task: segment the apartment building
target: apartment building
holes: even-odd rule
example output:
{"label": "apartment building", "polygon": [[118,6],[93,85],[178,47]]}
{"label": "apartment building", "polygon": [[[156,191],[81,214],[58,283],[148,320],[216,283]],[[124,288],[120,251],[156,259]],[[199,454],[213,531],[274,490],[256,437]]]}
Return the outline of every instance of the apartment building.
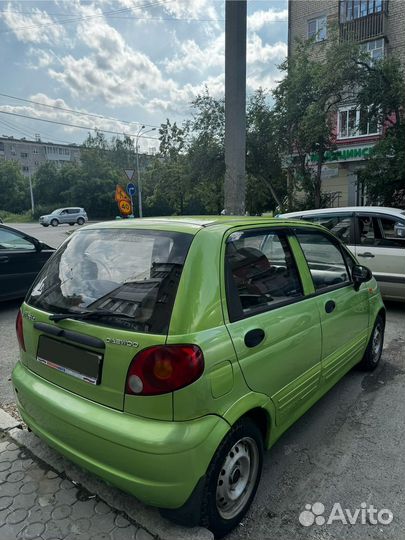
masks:
{"label": "apartment building", "polygon": [[[338,24],[340,39],[354,39],[369,53],[372,59],[376,60],[387,55],[396,54],[405,68],[405,0],[289,0],[289,21],[288,54],[293,55],[295,38],[303,40],[313,37],[320,56],[328,40],[328,27]],[[372,148],[382,136],[381,125],[361,118],[361,112],[355,102],[339,109],[336,117],[337,151],[326,153],[326,163],[322,171],[323,192],[329,194],[330,206],[361,205],[367,204],[367,197],[357,180],[357,171],[363,166]],[[317,165],[315,156],[308,156],[309,164]]]}
{"label": "apartment building", "polygon": [[0,138],[0,159],[18,162],[21,168],[22,174],[28,177],[32,176],[41,165],[47,162],[52,162],[59,166],[63,165],[67,162],[75,162],[80,160],[80,147],[75,145],[66,145],[47,142],[42,142],[38,136],[36,140],[20,139],[4,136]]}

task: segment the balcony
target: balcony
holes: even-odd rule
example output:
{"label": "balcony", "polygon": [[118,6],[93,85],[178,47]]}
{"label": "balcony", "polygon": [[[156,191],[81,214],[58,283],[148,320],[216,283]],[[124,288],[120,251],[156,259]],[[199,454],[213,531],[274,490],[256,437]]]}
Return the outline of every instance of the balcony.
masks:
{"label": "balcony", "polygon": [[383,11],[371,14],[344,22],[340,22],[339,26],[340,28],[340,39],[343,41],[355,41],[360,42],[379,38],[384,36],[386,32],[386,13]]}

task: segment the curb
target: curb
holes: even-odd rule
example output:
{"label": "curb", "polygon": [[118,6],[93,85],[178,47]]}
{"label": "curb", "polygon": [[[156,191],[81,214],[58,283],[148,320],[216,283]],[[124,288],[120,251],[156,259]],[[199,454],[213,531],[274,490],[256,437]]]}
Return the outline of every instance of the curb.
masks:
{"label": "curb", "polygon": [[94,475],[80,468],[55,451],[32,432],[21,428],[21,423],[0,408],[0,432],[6,433],[18,446],[26,448],[33,456],[44,462],[60,474],[75,484],[77,488],[82,487],[90,493],[95,495],[115,510],[128,516],[131,522],[134,522],[155,537],[161,540],[213,540],[214,536],[209,530],[202,527],[187,528],[176,525],[162,518],[158,510],[143,504],[133,497],[109,485]]}

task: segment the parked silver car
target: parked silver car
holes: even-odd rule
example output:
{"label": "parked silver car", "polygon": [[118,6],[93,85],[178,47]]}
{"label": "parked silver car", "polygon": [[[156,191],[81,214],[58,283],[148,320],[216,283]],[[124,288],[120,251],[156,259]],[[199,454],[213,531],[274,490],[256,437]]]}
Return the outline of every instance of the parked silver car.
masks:
{"label": "parked silver car", "polygon": [[348,207],[320,209],[281,214],[277,217],[286,218],[297,218],[310,221],[324,226],[330,230],[344,242],[361,263],[369,267],[378,282],[384,299],[405,302],[405,211],[397,208],[368,206],[370,207]]}
{"label": "parked silver car", "polygon": [[50,225],[55,227],[61,224],[65,223],[73,226],[76,222],[78,225],[82,225],[89,220],[86,212],[83,208],[77,207],[66,207],[54,210],[51,214],[40,216],[39,221],[40,224],[46,227]]}

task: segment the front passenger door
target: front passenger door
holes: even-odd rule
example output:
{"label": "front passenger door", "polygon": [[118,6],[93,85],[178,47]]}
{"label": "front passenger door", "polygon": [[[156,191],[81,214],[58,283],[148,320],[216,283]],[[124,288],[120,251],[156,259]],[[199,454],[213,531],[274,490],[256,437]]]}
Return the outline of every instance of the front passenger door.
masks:
{"label": "front passenger door", "polygon": [[322,329],[322,371],[324,384],[331,386],[347,372],[353,365],[361,360],[365,349],[368,336],[369,318],[369,293],[366,284],[362,284],[359,291],[355,291],[353,285],[351,277],[351,267],[355,262],[334,237],[318,230],[304,230],[296,229],[296,236],[307,261],[315,289],[317,306],[320,314]]}

